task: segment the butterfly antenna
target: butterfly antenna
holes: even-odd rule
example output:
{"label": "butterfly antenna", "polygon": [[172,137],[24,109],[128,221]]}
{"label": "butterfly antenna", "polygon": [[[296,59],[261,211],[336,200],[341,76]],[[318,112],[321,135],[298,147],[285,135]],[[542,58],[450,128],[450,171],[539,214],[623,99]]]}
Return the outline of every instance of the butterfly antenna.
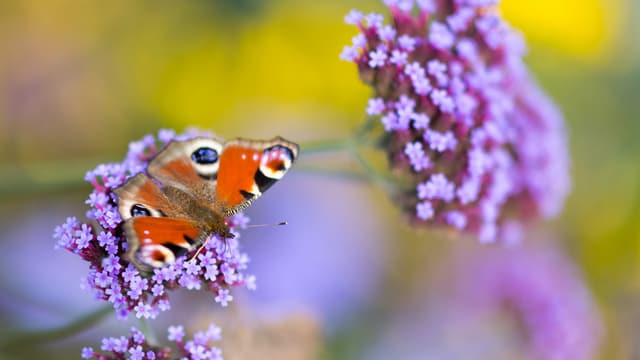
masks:
{"label": "butterfly antenna", "polygon": [[[259,224],[247,225],[246,228],[255,228],[261,227],[280,226],[289,224],[285,221],[280,221],[282,222],[267,224]],[[209,241],[210,237],[207,237],[203,243],[198,249],[195,254],[188,259],[188,261],[194,260],[200,253]],[[230,250],[230,246],[227,238],[220,237],[224,244],[223,253],[226,254]]]}
{"label": "butterfly antenna", "polygon": [[247,225],[246,228],[256,228],[261,227],[280,226],[289,224],[285,221],[282,221],[278,223],[264,224],[259,224]]}

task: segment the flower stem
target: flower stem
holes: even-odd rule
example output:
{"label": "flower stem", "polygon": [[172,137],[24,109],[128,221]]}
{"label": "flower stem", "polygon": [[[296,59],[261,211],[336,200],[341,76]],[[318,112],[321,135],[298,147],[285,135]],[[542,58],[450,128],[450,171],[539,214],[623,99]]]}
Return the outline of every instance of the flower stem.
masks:
{"label": "flower stem", "polygon": [[393,180],[386,176],[381,174],[370,165],[368,161],[364,158],[358,149],[354,147],[350,150],[353,157],[365,172],[370,180],[381,187],[390,194],[397,188]]}
{"label": "flower stem", "polygon": [[96,159],[78,159],[74,160],[63,160],[55,162],[39,163],[20,163],[13,165],[0,167],[0,197],[4,199],[11,197],[15,197],[43,193],[52,193],[81,188],[85,184],[84,179],[84,175],[87,171],[103,161]]}
{"label": "flower stem", "polygon": [[144,318],[140,318],[139,320],[140,328],[139,330],[144,334],[147,341],[150,345],[157,346],[159,343],[154,331],[152,329],[149,325],[148,321]]}
{"label": "flower stem", "polygon": [[296,172],[305,172],[311,174],[341,179],[358,182],[367,182],[371,180],[367,174],[350,170],[344,169],[339,169],[321,168],[301,165],[296,167]]}
{"label": "flower stem", "polygon": [[[347,169],[338,169],[324,168],[301,165],[296,165],[296,171],[301,171],[317,175],[321,175],[353,181],[364,182],[371,182],[381,187],[389,193],[393,193],[400,187],[405,186],[399,180],[383,174],[378,171],[364,158],[360,152],[360,145],[358,141],[346,141],[340,144],[345,151],[358,165],[355,170]],[[317,148],[330,149],[337,149],[337,147],[319,147]]]}
{"label": "flower stem", "polygon": [[13,349],[18,347],[53,341],[70,337],[97,324],[113,311],[113,307],[109,305],[99,308],[92,312],[82,316],[63,326],[45,330],[23,333],[10,338],[0,345],[0,349]]}
{"label": "flower stem", "polygon": [[362,124],[355,132],[355,137],[358,141],[362,142],[366,136],[370,134],[375,127],[377,123],[373,117],[369,116],[367,116]]}
{"label": "flower stem", "polygon": [[313,167],[306,167],[298,165],[296,169],[322,175],[335,176],[344,179],[360,181],[370,181],[380,186],[388,192],[393,192],[397,188],[395,180],[382,174],[373,168],[365,158],[360,154],[360,148],[374,146],[375,142],[370,138],[377,123],[373,117],[367,117],[360,127],[354,131],[353,136],[347,139],[318,142],[301,146],[302,155],[344,151],[354,159],[364,173],[358,171],[331,169],[325,169]]}
{"label": "flower stem", "polygon": [[348,149],[352,146],[352,140],[349,139],[345,140],[337,140],[323,141],[307,144],[301,144],[301,152],[303,155],[312,154],[316,154],[320,153],[342,151]]}

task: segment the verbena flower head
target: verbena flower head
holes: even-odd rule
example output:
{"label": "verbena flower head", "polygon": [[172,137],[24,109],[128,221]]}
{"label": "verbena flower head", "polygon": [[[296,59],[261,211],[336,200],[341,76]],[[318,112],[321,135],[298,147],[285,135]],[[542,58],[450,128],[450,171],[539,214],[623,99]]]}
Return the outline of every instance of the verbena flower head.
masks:
{"label": "verbena flower head", "polygon": [[472,256],[465,252],[461,258],[456,280],[447,280],[456,284],[456,298],[450,299],[462,321],[474,318],[485,319],[490,318],[491,314],[514,316],[522,328],[529,354],[533,359],[550,360],[568,359],[577,360],[586,360],[596,358],[602,335],[602,325],[598,311],[577,269],[557,248],[539,246],[533,247],[521,247],[510,249],[497,249]]}
{"label": "verbena flower head", "polygon": [[142,332],[133,327],[129,336],[103,338],[100,349],[102,353],[94,350],[91,346],[83,348],[81,355],[83,359],[112,360],[128,359],[135,360],[165,360],[178,358],[196,360],[223,360],[221,348],[213,345],[221,339],[221,329],[213,324],[205,331],[195,333],[192,340],[184,340],[185,333],[182,325],[168,327],[168,340],[175,343],[176,352],[169,347],[162,347],[149,343]]}
{"label": "verbena flower head", "polygon": [[148,162],[171,140],[184,140],[198,136],[208,135],[195,131],[189,131],[180,135],[168,130],[160,130],[157,137],[149,135],[129,145],[129,152],[123,162],[99,165],[96,169],[88,172],[85,179],[95,188],[86,201],[90,208],[85,215],[97,223],[95,227],[72,216],[55,229],[54,236],[57,241],[57,248],[63,248],[78,255],[91,265],[82,287],[94,292],[95,298],[111,302],[119,317],[126,318],[132,310],[138,318],[155,318],[159,312],[170,309],[169,291],[179,288],[208,291],[213,294],[212,300],[226,307],[233,298],[228,288],[236,286],[245,286],[251,289],[255,288],[255,276],[244,273],[249,261],[248,256],[239,250],[239,234],[237,230],[246,226],[248,222],[247,217],[240,213],[227,220],[235,238],[222,241],[217,235],[213,235],[196,258],[189,260],[184,256],[177,258],[173,264],[160,268],[154,269],[153,273],[142,273],[126,259],[127,241],[121,229],[121,221],[113,190],[127,181],[131,177],[145,170]]}
{"label": "verbena flower head", "polygon": [[367,106],[367,114],[379,118],[385,133],[384,143],[392,170],[410,179],[414,187],[398,200],[416,224],[446,226],[477,235],[481,241],[517,240],[516,224],[509,219],[523,220],[552,217],[558,214],[570,189],[568,152],[562,115],[535,83],[522,61],[525,50],[523,39],[493,10],[498,0],[384,0],[392,14],[391,25],[386,25],[382,16],[377,14],[365,15],[355,10],[347,15],[346,22],[357,26],[360,32],[343,51],[340,58],[356,63],[362,80],[373,88],[375,94]]}

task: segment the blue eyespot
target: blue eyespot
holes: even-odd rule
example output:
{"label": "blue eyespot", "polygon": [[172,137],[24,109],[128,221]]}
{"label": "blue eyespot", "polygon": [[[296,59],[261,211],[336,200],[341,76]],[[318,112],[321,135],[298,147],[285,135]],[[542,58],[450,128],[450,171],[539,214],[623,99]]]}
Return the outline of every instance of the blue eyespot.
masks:
{"label": "blue eyespot", "polygon": [[285,154],[285,155],[289,160],[293,161],[295,157],[294,154],[290,148],[280,145],[276,145],[271,147],[264,150],[264,154],[268,154],[272,152],[279,152]]}
{"label": "blue eyespot", "polygon": [[151,216],[151,214],[149,210],[142,205],[140,204],[136,204],[131,208],[130,213],[132,217],[141,216]]}
{"label": "blue eyespot", "polygon": [[195,162],[199,164],[212,164],[218,161],[218,155],[217,151],[211,148],[205,147],[201,147],[194,151],[191,155],[191,159]]}

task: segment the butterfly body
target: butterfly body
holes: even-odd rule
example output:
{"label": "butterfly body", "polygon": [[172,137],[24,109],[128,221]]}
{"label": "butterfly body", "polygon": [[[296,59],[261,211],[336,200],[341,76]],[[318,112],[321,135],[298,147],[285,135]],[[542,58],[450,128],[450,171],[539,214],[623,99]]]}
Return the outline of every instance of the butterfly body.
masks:
{"label": "butterfly body", "polygon": [[297,157],[298,145],[278,137],[267,141],[237,139],[225,143],[213,138],[197,138],[189,140],[171,142],[150,161],[146,173],[137,174],[114,191],[118,199],[118,208],[123,221],[123,228],[129,244],[128,259],[140,269],[145,271],[171,263],[178,257],[200,247],[214,234],[225,240],[233,236],[225,218],[246,208],[265,191],[285,174]]}

